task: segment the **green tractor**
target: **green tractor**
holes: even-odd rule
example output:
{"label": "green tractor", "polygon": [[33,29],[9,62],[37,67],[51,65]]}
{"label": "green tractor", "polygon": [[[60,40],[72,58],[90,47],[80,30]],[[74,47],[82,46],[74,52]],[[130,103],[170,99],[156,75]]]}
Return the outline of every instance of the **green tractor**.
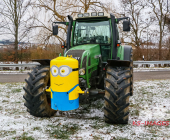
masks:
{"label": "green tractor", "polygon": [[[69,22],[53,22],[53,36],[58,34],[58,24],[62,24],[67,25],[67,35],[66,46],[63,42],[62,49],[63,47],[64,56],[60,56],[54,59],[50,60],[49,59],[33,60],[42,64],[33,68],[32,72],[28,74],[28,78],[24,80],[27,82],[24,88],[25,92],[23,97],[25,100],[24,104],[27,108],[27,110],[31,115],[39,117],[49,117],[54,115],[57,110],[66,111],[78,108],[78,103],[88,103],[89,99],[97,96],[99,97],[103,97],[105,101],[104,108],[104,112],[105,122],[109,123],[124,124],[128,124],[129,110],[129,97],[133,95],[133,70],[132,47],[127,45],[121,45],[119,38],[119,34],[117,24],[123,19],[123,31],[130,31],[130,17],[116,18],[113,14],[109,14],[102,12],[94,12],[90,13],[78,14],[74,17],[68,16]],[[78,83],[76,86],[68,91],[63,90],[70,86],[70,83],[74,83],[74,81]],[[66,79],[66,76],[71,73],[75,75]],[[56,91],[59,88],[61,92],[53,92],[54,87]],[[63,86],[61,85],[67,81],[67,85]],[[76,89],[73,95],[68,95]],[[58,80],[53,78],[58,76]],[[70,66],[66,66],[68,62]],[[59,68],[59,64],[63,66]],[[79,92],[84,94],[77,94]]]}

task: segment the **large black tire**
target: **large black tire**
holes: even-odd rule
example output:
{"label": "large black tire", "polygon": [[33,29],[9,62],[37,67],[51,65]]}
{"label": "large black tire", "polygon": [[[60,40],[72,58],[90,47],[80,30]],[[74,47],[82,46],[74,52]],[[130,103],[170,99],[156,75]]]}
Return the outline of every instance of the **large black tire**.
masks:
{"label": "large black tire", "polygon": [[130,84],[131,84],[130,89],[130,95],[133,96],[133,50],[131,50],[131,54],[130,65],[130,71],[131,75]]}
{"label": "large black tire", "polygon": [[51,108],[50,104],[51,102],[50,98],[50,94],[46,92],[45,91],[45,87],[48,85],[50,85],[50,67],[48,66],[40,66],[33,68],[32,72],[27,74],[29,75],[27,79],[25,79],[26,83],[25,87],[22,88],[25,90],[25,93],[23,97],[25,99],[25,103],[23,104],[27,107],[27,111],[32,115],[38,117],[49,117],[53,115],[56,111],[52,109]]}
{"label": "large black tire", "polygon": [[126,68],[114,67],[108,66],[106,73],[105,86],[105,97],[104,95],[105,102],[104,111],[105,121],[106,123],[121,124],[126,124],[128,123],[129,111],[129,105],[130,87],[130,80],[131,76],[130,71],[130,67]]}

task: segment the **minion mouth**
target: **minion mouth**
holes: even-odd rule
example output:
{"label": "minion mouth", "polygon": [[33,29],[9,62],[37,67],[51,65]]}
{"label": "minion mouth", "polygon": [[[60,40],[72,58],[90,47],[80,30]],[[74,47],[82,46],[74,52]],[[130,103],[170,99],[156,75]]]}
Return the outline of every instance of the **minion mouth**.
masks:
{"label": "minion mouth", "polygon": [[59,84],[53,83],[58,86],[65,84],[64,83],[62,84]]}

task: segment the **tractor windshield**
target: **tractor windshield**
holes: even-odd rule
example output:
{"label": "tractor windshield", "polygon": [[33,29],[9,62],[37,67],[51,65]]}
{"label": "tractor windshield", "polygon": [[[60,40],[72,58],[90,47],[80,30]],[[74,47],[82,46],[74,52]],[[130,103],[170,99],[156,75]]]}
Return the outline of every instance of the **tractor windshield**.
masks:
{"label": "tractor windshield", "polygon": [[89,22],[76,21],[76,23],[74,33],[74,45],[87,44],[110,44],[110,28],[109,21],[93,21],[91,22],[87,21]]}

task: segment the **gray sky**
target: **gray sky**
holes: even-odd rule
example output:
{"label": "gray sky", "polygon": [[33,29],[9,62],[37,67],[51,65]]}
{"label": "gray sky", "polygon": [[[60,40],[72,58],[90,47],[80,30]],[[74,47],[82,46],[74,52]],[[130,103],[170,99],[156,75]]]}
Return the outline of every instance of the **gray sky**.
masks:
{"label": "gray sky", "polygon": [[[113,7],[115,7],[117,11],[118,13],[118,11],[122,11],[123,9],[122,10],[120,4],[121,6],[120,1],[121,0],[107,0],[103,1],[105,0],[99,0],[102,1],[104,3],[109,3],[109,2],[113,3]],[[49,14],[44,14],[46,13],[42,11],[41,14],[39,11],[38,14],[39,16],[43,23],[44,22],[45,24],[45,18],[49,16]],[[11,36],[7,35],[0,35],[0,40],[7,39],[11,39]],[[34,29],[36,30],[33,30],[29,36],[31,36],[33,33],[35,35],[39,33],[39,29]],[[157,26],[153,25],[150,27],[150,28],[154,30],[154,29],[158,29]],[[28,40],[28,37],[23,40],[27,42]],[[33,12],[31,11],[33,10],[29,10],[29,13]],[[146,19],[146,14],[144,16]],[[51,27],[51,23],[46,23],[49,24],[50,24]],[[31,38],[29,38],[30,42],[31,40]]]}

